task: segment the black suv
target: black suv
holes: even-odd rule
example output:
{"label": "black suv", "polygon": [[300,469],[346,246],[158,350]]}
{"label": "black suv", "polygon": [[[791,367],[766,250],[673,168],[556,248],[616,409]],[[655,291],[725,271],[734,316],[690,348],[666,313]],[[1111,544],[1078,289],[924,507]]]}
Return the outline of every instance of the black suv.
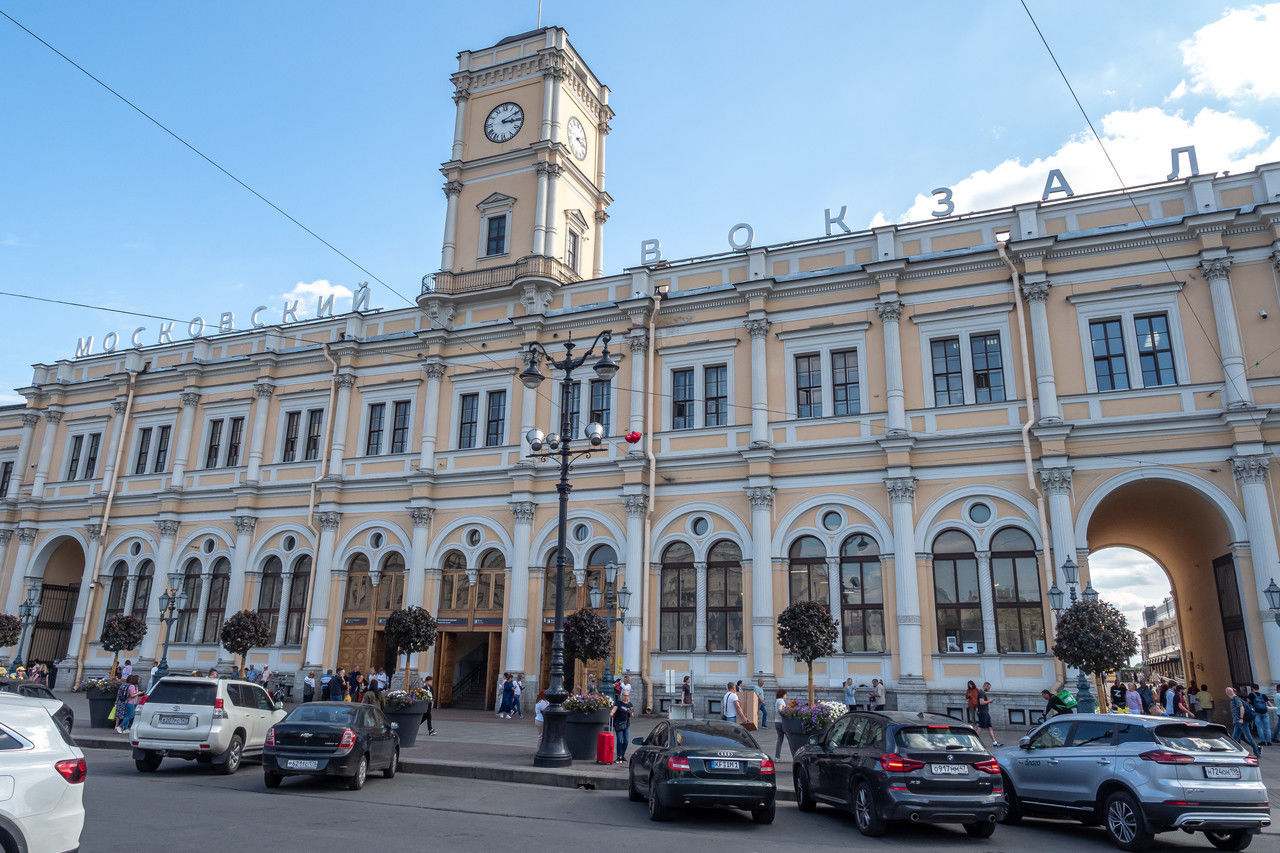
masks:
{"label": "black suv", "polygon": [[850,810],[860,831],[866,836],[882,836],[889,821],[961,823],[971,837],[990,837],[1005,808],[1000,768],[970,726],[941,714],[886,711],[882,712],[852,712],[835,721],[823,734],[815,735],[795,755],[793,778],[797,803],[802,811],[812,811],[819,801]]}

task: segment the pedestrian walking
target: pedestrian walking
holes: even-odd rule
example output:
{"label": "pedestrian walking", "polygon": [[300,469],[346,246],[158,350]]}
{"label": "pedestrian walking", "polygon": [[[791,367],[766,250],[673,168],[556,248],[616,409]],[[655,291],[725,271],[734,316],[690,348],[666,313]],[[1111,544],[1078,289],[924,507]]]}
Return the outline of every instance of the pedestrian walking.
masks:
{"label": "pedestrian walking", "polygon": [[128,732],[135,716],[137,705],[141,692],[138,686],[139,682],[138,676],[131,672],[117,692],[116,710],[117,732],[123,734]]}
{"label": "pedestrian walking", "polygon": [[872,688],[872,692],[873,710],[880,711],[885,710],[886,700],[886,690],[884,682],[878,679],[873,679]]}
{"label": "pedestrian walking", "polygon": [[1205,721],[1212,722],[1214,717],[1215,700],[1207,685],[1202,684],[1197,695],[1201,708],[1200,717]]}
{"label": "pedestrian walking", "polygon": [[436,735],[437,731],[434,729],[432,717],[432,708],[434,704],[434,688],[432,676],[426,676],[423,682],[423,689],[427,692],[426,700],[426,711],[425,709],[423,720],[427,725],[429,735]]}
{"label": "pedestrian walking", "polygon": [[621,763],[625,762],[625,756],[633,710],[629,691],[624,690],[615,704],[610,713],[612,725],[615,735],[616,754],[615,763]]}
{"label": "pedestrian walking", "polygon": [[739,695],[734,691],[734,682],[727,682],[726,688],[726,692],[722,698],[722,718],[727,721],[736,723],[743,713]]}
{"label": "pedestrian walking", "polygon": [[541,741],[544,723],[544,718],[543,713],[550,703],[545,697],[545,690],[538,692],[534,708],[535,712],[535,721],[539,742]]}
{"label": "pedestrian walking", "polygon": [[681,689],[681,704],[687,706],[692,706],[693,702],[693,693],[691,685],[691,679],[689,675],[683,677]]}
{"label": "pedestrian walking", "polygon": [[985,682],[978,693],[977,702],[978,702],[977,725],[979,731],[986,730],[994,747],[1002,746],[996,739],[989,706],[995,701],[988,696],[991,686],[989,682]]}
{"label": "pedestrian walking", "polygon": [[1117,678],[1115,682],[1111,685],[1109,693],[1111,707],[1117,711],[1126,708],[1126,693],[1127,689],[1124,683]]}
{"label": "pedestrian walking", "polygon": [[385,710],[385,701],[380,682],[376,677],[371,679],[365,691],[360,700],[363,704],[370,704],[377,707],[381,710]]}
{"label": "pedestrian walking", "polygon": [[853,678],[847,678],[844,683],[843,688],[844,704],[846,705],[848,712],[852,712],[856,710],[856,693],[853,684]]}
{"label": "pedestrian walking", "polygon": [[316,683],[314,671],[310,671],[303,680],[303,697],[302,701],[305,703],[313,701],[315,696]]}
{"label": "pedestrian walking", "polygon": [[1125,696],[1126,707],[1130,714],[1142,714],[1145,707],[1143,704],[1141,694],[1136,683],[1127,688]]}
{"label": "pedestrian walking", "polygon": [[[777,735],[777,742],[775,746],[775,760],[780,760],[780,753],[785,737],[781,712],[787,703],[787,691],[782,689],[777,689],[775,699],[775,727]],[[788,741],[788,749],[794,759],[794,752]]]}
{"label": "pedestrian walking", "polygon": [[521,676],[517,675],[513,675],[512,681],[513,687],[513,698],[511,711],[514,716],[519,717],[523,720],[522,709],[522,703],[521,699],[523,690],[523,680]]}
{"label": "pedestrian walking", "polygon": [[1230,715],[1233,726],[1232,739],[1242,743],[1248,742],[1255,757],[1260,757],[1260,748],[1254,738],[1252,727],[1254,712],[1249,703],[1232,688],[1228,687],[1225,691],[1230,707]]}
{"label": "pedestrian walking", "polygon": [[1255,732],[1258,736],[1259,744],[1269,744],[1273,741],[1268,710],[1269,705],[1267,696],[1261,692],[1257,684],[1253,684],[1248,698],[1255,713]]}
{"label": "pedestrian walking", "polygon": [[763,678],[758,678],[756,684],[750,689],[757,695],[760,717],[758,729],[762,730],[767,726],[768,717],[764,692],[764,682]]}
{"label": "pedestrian walking", "polygon": [[133,670],[131,659],[126,659],[124,667],[120,670],[120,677],[122,681],[127,681]]}
{"label": "pedestrian walking", "polygon": [[504,673],[504,677],[502,683],[501,699],[498,716],[504,719],[509,719],[511,715],[514,698],[514,689],[513,680],[510,673]]}
{"label": "pedestrian walking", "polygon": [[1193,716],[1189,703],[1185,685],[1175,685],[1173,690],[1174,698],[1174,715],[1179,717],[1190,718]]}
{"label": "pedestrian walking", "polygon": [[973,680],[968,680],[965,694],[966,704],[966,721],[971,724],[976,723],[978,690],[977,686]]}
{"label": "pedestrian walking", "polygon": [[618,693],[625,692],[631,692],[634,698],[639,696],[632,686],[631,680],[629,675],[623,675],[621,682],[621,689]]}

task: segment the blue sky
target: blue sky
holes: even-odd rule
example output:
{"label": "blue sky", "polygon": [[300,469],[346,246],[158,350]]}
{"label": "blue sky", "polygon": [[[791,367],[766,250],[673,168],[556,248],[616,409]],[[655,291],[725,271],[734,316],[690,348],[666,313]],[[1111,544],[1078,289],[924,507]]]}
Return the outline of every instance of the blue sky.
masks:
{"label": "blue sky", "polygon": [[[605,237],[606,273],[637,263],[640,240],[657,236],[669,258],[722,251],[730,225],[750,222],[758,245],[822,235],[824,208],[847,205],[849,226],[927,217],[932,187],[951,185],[958,212],[1038,199],[1048,168],[1062,168],[1077,193],[1116,185],[1017,0],[960,3],[760,2],[622,4],[545,0],[542,21],[562,26],[612,94],[616,115],[608,145],[608,188],[615,199]],[[453,120],[450,75],[459,49],[480,47],[535,26],[537,0],[466,5],[417,2],[156,4],[5,0],[0,7],[143,107],[408,297],[438,262],[444,207],[438,164],[448,156]],[[0,220],[0,288],[186,318],[234,310],[242,325],[255,305],[279,305],[285,293],[352,288],[364,275],[192,154],[10,23],[0,18]],[[1164,179],[1172,146],[1196,144],[1202,171],[1246,168],[1280,157],[1280,7],[1198,2],[1059,3],[1028,1],[1129,183]],[[26,385],[32,364],[72,356],[78,335],[132,330],[131,318],[0,298],[7,333],[0,337],[0,390]],[[399,307],[402,300],[375,284],[373,306]]]}

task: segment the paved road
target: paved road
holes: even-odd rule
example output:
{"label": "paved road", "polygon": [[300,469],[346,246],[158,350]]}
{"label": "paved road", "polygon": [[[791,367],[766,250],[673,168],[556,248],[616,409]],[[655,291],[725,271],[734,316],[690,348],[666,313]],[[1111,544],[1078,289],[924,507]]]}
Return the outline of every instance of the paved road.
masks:
{"label": "paved road", "polygon": [[[391,780],[373,778],[357,793],[323,781],[291,780],[275,792],[264,789],[259,767],[247,764],[236,776],[223,777],[182,761],[166,765],[154,775],[139,775],[125,752],[90,749],[86,796],[87,820],[81,848],[84,853],[229,849],[350,853],[354,848],[389,853],[430,850],[491,852],[495,849],[547,850],[588,843],[631,850],[693,850],[778,851],[846,848],[856,850],[929,849],[931,853],[1041,850],[1107,853],[1113,850],[1100,831],[1071,824],[1042,822],[1020,827],[999,827],[989,841],[972,841],[958,828],[911,827],[888,839],[865,839],[857,833],[850,818],[826,807],[805,815],[790,804],[780,805],[774,826],[754,826],[748,814],[730,811],[688,812],[671,824],[651,824],[642,805],[629,803],[625,793],[561,789],[402,774]],[[1179,834],[1163,834],[1155,850],[1213,850],[1202,837]],[[1270,834],[1256,839],[1251,850],[1280,850],[1280,835]]]}

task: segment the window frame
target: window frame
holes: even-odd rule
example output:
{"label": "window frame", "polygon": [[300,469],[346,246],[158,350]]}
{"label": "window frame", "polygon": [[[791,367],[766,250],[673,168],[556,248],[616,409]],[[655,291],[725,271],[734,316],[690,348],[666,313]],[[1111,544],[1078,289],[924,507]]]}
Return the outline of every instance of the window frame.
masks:
{"label": "window frame", "polygon": [[94,479],[101,459],[103,424],[99,423],[82,424],[69,431],[67,438],[67,465],[65,481],[88,481]]}
{"label": "window frame", "polygon": [[[791,604],[802,601],[816,601],[822,603],[830,612],[830,601],[831,580],[826,549],[821,538],[812,534],[805,534],[794,539],[787,546],[787,603]],[[797,546],[806,538],[813,539],[822,551],[822,555],[807,557],[792,555]],[[815,580],[815,569],[821,569],[821,576],[825,579],[826,591],[820,596],[814,596]],[[803,568],[805,597],[798,597],[795,593],[795,579]]]}
{"label": "window frame", "polygon": [[[131,476],[152,476],[165,473],[169,462],[169,453],[174,422],[173,416],[172,414],[135,419],[133,425],[133,440],[130,448],[128,470]],[[144,446],[144,432],[146,437]],[[162,440],[161,436],[168,436]]]}
{"label": "window frame", "polygon": [[0,498],[6,498],[14,485],[13,480],[13,473],[16,461],[12,459],[6,459],[0,462]]}
{"label": "window frame", "polygon": [[[910,318],[917,327],[920,343],[921,372],[924,408],[935,409],[959,406],[1008,406],[1017,404],[1015,376],[1010,357],[1012,350],[1009,315],[1014,309],[1014,303],[1010,302],[987,306],[943,310],[914,315]],[[973,361],[973,337],[996,335],[999,341],[1004,400],[978,402]],[[958,339],[963,395],[963,403],[950,402],[939,404],[936,397],[933,370],[932,347],[934,340]]]}
{"label": "window frame", "polygon": [[[612,379],[607,380],[596,378],[588,379],[588,422],[599,422],[602,426],[606,437],[611,434],[612,426],[612,411],[613,383]],[[600,388],[604,388],[603,399],[598,401],[596,391]],[[598,407],[597,402],[603,404]]]}
{"label": "window frame", "polygon": [[[504,447],[507,443],[507,425],[509,420],[507,416],[507,389],[499,389],[486,390],[484,398],[484,422],[485,426],[484,447],[489,448]],[[499,398],[500,404],[498,414],[494,417],[494,408],[495,398]]]}
{"label": "window frame", "polygon": [[[313,412],[320,412],[321,443],[323,443],[325,420],[328,416],[328,396],[311,393],[305,393],[281,399],[277,431],[275,459],[284,464],[317,463],[322,455],[328,452],[328,448],[321,447],[317,456],[313,459],[306,458],[308,438],[307,428]],[[291,415],[296,415],[293,455],[292,459],[285,459],[290,438],[289,433]]]}
{"label": "window frame", "polygon": [[[513,378],[511,373],[486,369],[455,379],[451,386],[452,402],[449,412],[449,445],[454,452],[483,453],[493,453],[498,447],[487,447],[484,442],[486,437],[484,430],[487,411],[488,393],[495,390],[505,390],[507,401],[507,423],[504,428],[506,436],[510,436],[514,396],[512,392]],[[470,446],[462,446],[462,416],[463,399],[469,395],[476,395],[476,418],[474,439]]]}
{"label": "window frame", "polygon": [[[805,418],[805,420],[816,419],[865,417],[869,407],[868,390],[866,332],[870,327],[870,322],[856,322],[818,328],[779,332],[776,337],[783,342],[784,369],[787,392],[787,419],[800,419],[798,401],[796,356],[817,355],[819,359],[821,386],[822,414]],[[846,414],[835,414],[834,353],[855,352],[857,363],[857,411]]]}
{"label": "window frame", "polygon": [[[990,592],[993,605],[997,650],[998,654],[1045,654],[1048,646],[1048,627],[1044,618],[1044,594],[1038,555],[1034,547],[1034,541],[1026,531],[1015,527],[1017,531],[1028,537],[1033,547],[1029,549],[990,551],[988,555],[992,588]],[[1019,596],[1018,559],[1030,559],[1033,565],[1037,596],[1034,600],[1022,600]],[[1004,647],[1000,626],[1001,611],[1013,611],[1017,617],[1020,649],[1009,649]],[[997,560],[1011,560],[1013,600],[1002,600],[996,595],[997,581]],[[1039,621],[1041,649],[1035,648],[1034,636],[1028,649],[1026,633],[1028,629],[1023,620],[1023,610],[1034,612]],[[1005,527],[993,534],[992,541],[1002,532],[1010,528]]]}
{"label": "window frame", "polygon": [[[707,583],[706,617],[706,649],[712,653],[743,653],[746,641],[745,622],[743,616],[745,597],[743,591],[743,572],[740,550],[736,543],[729,542],[740,553],[737,560],[707,560],[706,565]],[[722,573],[724,577],[725,604],[712,604],[712,573]],[[735,605],[731,603],[730,582],[731,573],[736,573],[739,602]],[[723,615],[722,631],[713,632],[713,614]],[[738,644],[735,648],[729,641],[732,632],[731,627],[736,615]],[[712,637],[715,633],[719,634],[720,644]]]}
{"label": "window frame", "polygon": [[[844,553],[846,543],[855,537],[862,536],[875,543],[875,538],[865,533],[854,532],[844,537],[840,547],[838,569],[841,639],[841,646],[844,654],[885,654],[888,650],[884,612],[885,604],[884,599],[885,575],[883,559],[877,542],[877,552],[873,555],[862,556],[855,554],[848,555]],[[871,563],[875,565],[880,577],[880,601],[867,603],[865,593],[865,579],[867,568]],[[846,612],[857,612],[861,614],[861,626],[862,649],[851,649],[849,640],[852,635],[845,617]],[[851,604],[846,601],[845,586],[846,573],[856,567],[861,582],[859,589],[860,603]],[[872,634],[868,627],[868,613],[878,612],[880,616],[879,648],[868,648],[867,638]]]}
{"label": "window frame", "polygon": [[[977,616],[976,654],[986,653],[981,602],[981,577],[976,548],[973,538],[963,531],[953,531],[961,533],[969,539],[972,551],[936,551],[936,544],[930,549],[931,577],[933,585],[933,598],[938,654],[966,654],[963,650],[965,639],[963,635],[965,611],[975,611]],[[973,564],[973,588],[977,591],[978,599],[971,602],[960,602],[959,597],[959,560],[971,560]],[[949,562],[952,582],[957,592],[956,602],[943,602],[939,600],[938,574],[940,569],[940,562]],[[942,623],[942,613],[955,611],[957,628],[958,649],[954,651],[947,649],[945,642],[946,638]]]}
{"label": "window frame", "polygon": [[[225,556],[219,556],[214,558],[209,570],[211,577],[208,597],[204,609],[204,632],[199,642],[206,644],[217,643],[221,626],[226,617],[226,610],[230,586],[231,566],[229,558]],[[221,565],[226,571],[217,571]],[[216,619],[210,618],[216,613]]]}
{"label": "window frame", "polygon": [[[658,650],[665,652],[675,651],[692,652],[697,646],[697,574],[694,560],[668,562],[665,555],[670,545],[663,549],[659,572],[658,595]],[[669,605],[662,602],[667,572],[674,572],[676,576],[675,602]],[[665,627],[669,617],[674,617],[674,645],[668,645],[668,635]],[[686,605],[681,603],[689,588],[687,584],[692,588],[691,604]],[[687,615],[690,627],[687,635],[682,636],[681,626]],[[682,644],[682,639],[687,639],[687,645]],[[693,556],[692,548],[681,542],[687,546]]]}
{"label": "window frame", "polygon": [[[658,351],[662,367],[661,379],[662,389],[660,422],[666,430],[675,431],[710,429],[731,429],[738,425],[735,415],[735,355],[740,339],[730,339],[662,347]],[[726,367],[725,423],[721,425],[706,425],[706,367]],[[692,425],[675,427],[674,378],[676,371],[693,369],[691,407],[692,405]]]}
{"label": "window frame", "polygon": [[[460,394],[457,422],[457,432],[456,447],[460,450],[474,450],[477,446],[479,419],[480,392],[476,391]],[[468,416],[468,406],[471,410]]]}
{"label": "window frame", "polygon": [[[1178,301],[1178,295],[1184,286],[1180,283],[1170,282],[1150,285],[1122,285],[1102,292],[1070,295],[1066,298],[1076,311],[1086,392],[1090,394],[1105,394],[1148,390],[1157,391],[1186,387],[1191,381]],[[1119,318],[1125,349],[1125,361],[1129,379],[1129,389],[1099,390],[1092,355],[1090,321]],[[1144,381],[1137,339],[1135,318],[1162,313],[1166,316],[1175,380],[1173,384],[1147,386]]]}

